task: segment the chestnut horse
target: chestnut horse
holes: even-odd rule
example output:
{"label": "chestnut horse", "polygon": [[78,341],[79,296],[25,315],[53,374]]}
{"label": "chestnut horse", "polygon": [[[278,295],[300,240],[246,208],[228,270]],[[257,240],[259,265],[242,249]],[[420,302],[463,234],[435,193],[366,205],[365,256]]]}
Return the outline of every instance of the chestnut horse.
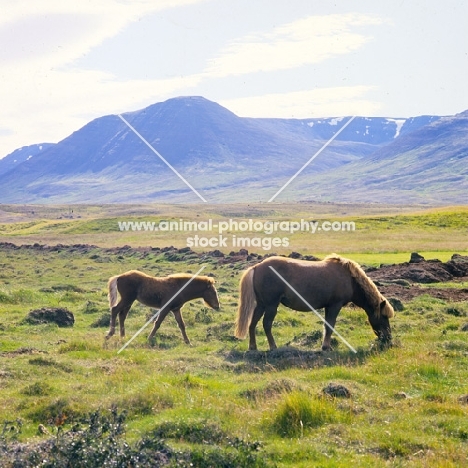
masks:
{"label": "chestnut horse", "polygon": [[[365,310],[372,329],[382,343],[391,343],[391,330],[389,321],[394,315],[393,308],[357,263],[333,254],[320,261],[305,261],[276,256],[270,257],[246,270],[240,280],[240,299],[236,322],[235,337],[244,338],[249,330],[249,350],[257,350],[255,331],[257,323],[264,314],[263,325],[270,349],[276,349],[276,344],[271,331],[279,303],[298,311],[307,311],[311,310],[298,295],[302,296],[314,309],[325,308],[325,322],[322,350],[331,349],[330,341],[339,311],[346,303],[351,302]],[[281,278],[287,281],[296,291],[295,293]]]}
{"label": "chestnut horse", "polygon": [[[185,324],[182,317],[181,309],[186,302],[198,298],[203,298],[206,304],[216,310],[219,310],[219,301],[213,278],[205,276],[196,276],[185,274],[176,274],[165,277],[153,277],[138,271],[132,270],[117,276],[111,277],[108,282],[108,294],[111,317],[110,329],[106,336],[106,340],[114,335],[117,315],[119,315],[120,337],[125,337],[125,320],[132,305],[135,300],[149,307],[160,308],[159,315],[155,321],[154,326],[147,340],[152,340],[164,319],[171,310],[177,322],[185,343],[190,344],[190,341],[185,331]],[[121,294],[118,302],[117,293]],[[184,287],[190,279],[188,286]]]}

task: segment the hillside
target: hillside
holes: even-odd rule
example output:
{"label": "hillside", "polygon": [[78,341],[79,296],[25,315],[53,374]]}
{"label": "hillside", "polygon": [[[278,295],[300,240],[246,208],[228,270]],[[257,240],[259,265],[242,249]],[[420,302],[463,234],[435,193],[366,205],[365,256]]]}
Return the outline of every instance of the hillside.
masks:
{"label": "hillside", "polygon": [[2,159],[0,161],[0,175],[8,172],[14,169],[22,163],[28,161],[33,157],[54,145],[50,143],[42,143],[33,145],[25,146],[14,151]]}
{"label": "hillside", "polygon": [[[380,148],[366,160],[357,161],[331,172],[324,174],[314,175],[312,199],[333,200],[337,198],[332,187],[339,187],[340,201],[371,202],[380,202],[391,199],[393,203],[466,204],[468,189],[468,111],[455,116],[446,117],[400,137],[393,142]],[[290,187],[289,197],[300,196],[307,192],[311,184],[306,170],[304,176],[294,187]]]}
{"label": "hillside", "polygon": [[[200,97],[180,97],[152,105],[139,111],[123,114],[126,120],[187,180],[210,202],[233,202],[266,201],[348,121],[349,117],[318,119],[263,119],[241,118],[219,105]],[[467,182],[467,175],[458,164],[463,165],[467,146],[463,133],[466,126],[466,115],[451,117],[422,116],[409,119],[357,117],[307,168],[281,196],[289,202],[316,198],[337,201],[349,201],[356,197],[361,201],[402,202],[409,196],[414,202],[439,201],[439,197],[430,194],[440,192],[444,194],[444,203],[462,203],[459,188],[453,189],[454,176],[463,188]],[[19,159],[17,151],[0,160],[0,203],[103,203],[192,202],[199,201],[195,194],[162,162],[117,115],[109,115],[94,120],[57,144],[34,147],[35,153]],[[427,150],[431,155],[421,174],[422,165],[411,161],[415,156],[419,163]],[[364,190],[360,181],[373,178],[370,189]],[[411,175],[403,170],[408,164],[413,168]],[[340,191],[329,189],[339,185]]]}

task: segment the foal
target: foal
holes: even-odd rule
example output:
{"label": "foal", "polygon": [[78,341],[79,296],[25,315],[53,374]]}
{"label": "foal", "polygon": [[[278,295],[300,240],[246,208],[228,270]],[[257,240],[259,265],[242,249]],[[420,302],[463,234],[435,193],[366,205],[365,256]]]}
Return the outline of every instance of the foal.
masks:
{"label": "foal", "polygon": [[[106,340],[114,335],[117,315],[119,317],[120,335],[122,339],[125,335],[125,320],[132,305],[135,300],[149,307],[161,308],[148,339],[152,340],[167,314],[172,311],[186,344],[191,344],[185,330],[185,324],[182,317],[181,309],[186,302],[198,298],[203,298],[206,304],[216,310],[219,310],[219,301],[213,278],[205,276],[195,276],[187,274],[176,274],[165,277],[152,277],[136,270],[132,270],[117,276],[111,277],[108,282],[108,294],[111,317],[110,329],[106,336]],[[120,296],[120,302],[118,298],[118,292]]]}

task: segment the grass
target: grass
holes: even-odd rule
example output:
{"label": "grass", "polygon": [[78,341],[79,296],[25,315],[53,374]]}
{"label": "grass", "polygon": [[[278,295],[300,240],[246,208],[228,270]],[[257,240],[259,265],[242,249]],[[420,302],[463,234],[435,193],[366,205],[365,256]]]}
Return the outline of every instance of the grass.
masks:
{"label": "grass", "polygon": [[[322,324],[315,316],[281,307],[272,329],[280,349],[269,353],[265,333],[258,327],[258,352],[247,352],[247,341],[233,339],[233,324],[238,298],[238,282],[243,269],[207,262],[204,274],[214,274],[223,309],[216,313],[197,300],[185,306],[183,312],[192,346],[185,346],[174,318],[168,316],[158,333],[154,347],[146,342],[147,329],[120,354],[116,353],[125,342],[116,337],[105,342],[108,312],[106,284],[109,277],[134,268],[156,275],[199,269],[196,262],[171,260],[160,254],[128,250],[86,249],[3,249],[0,258],[0,411],[2,421],[22,420],[21,432],[13,434],[17,440],[36,444],[65,432],[94,412],[109,413],[115,404],[118,412],[126,411],[125,434],[118,435],[130,449],[140,450],[146,440],[164,440],[162,447],[184,466],[231,466],[326,467],[363,466],[455,467],[467,465],[468,407],[458,399],[468,393],[467,332],[461,330],[468,321],[468,303],[448,303],[427,295],[412,300],[392,321],[396,346],[383,351],[374,346],[374,338],[363,311],[345,307],[338,317],[337,330],[359,351],[355,355],[337,340],[333,352],[319,353]],[[453,233],[455,239],[463,228],[455,215],[447,228],[429,224],[430,219],[444,219],[429,213],[407,215],[398,229],[388,229],[388,221],[368,220],[370,245],[386,230],[395,250],[374,253],[353,243],[355,259],[368,264],[393,263],[395,258],[407,261],[412,250],[446,260],[452,254],[444,232]],[[46,306],[67,308],[75,314],[74,328],[59,328],[53,324],[29,325],[23,321],[30,310]],[[411,244],[402,241],[403,250],[399,250],[399,238],[410,225],[434,239],[434,250],[426,251],[413,239]],[[134,304],[126,323],[128,338],[142,326],[149,309]],[[347,386],[351,398],[334,398],[323,395],[323,388],[332,382]],[[61,226],[55,226],[57,243],[68,244],[84,238],[57,231]],[[39,425],[45,426],[50,435],[38,434]],[[64,437],[60,451],[71,450]],[[341,248],[351,241],[341,239]],[[456,282],[443,286],[460,287]]]}
{"label": "grass", "polygon": [[[279,230],[273,234],[235,230],[225,232],[227,250],[239,250],[239,246],[234,245],[234,236],[261,240],[279,238],[283,245],[268,248],[268,243],[247,249],[263,253],[288,253],[294,250],[319,256],[334,252],[345,254],[358,261],[366,261],[374,265],[377,258],[383,263],[393,263],[408,259],[409,253],[415,250],[423,252],[430,258],[438,258],[445,261],[453,252],[466,253],[467,207],[451,207],[421,210],[420,206],[387,207],[388,212],[382,213],[383,208],[378,205],[368,205],[303,203],[297,204],[224,205],[214,206],[151,206],[135,207],[130,205],[76,206],[72,220],[68,218],[69,207],[48,208],[3,206],[10,217],[14,213],[26,220],[0,224],[0,240],[17,243],[78,244],[87,243],[107,247],[127,245],[138,246],[164,246],[173,245],[178,248],[187,246],[188,240],[195,233],[184,231],[119,231],[118,221],[146,221],[158,223],[162,221],[183,221],[206,222],[212,218],[214,224],[231,220],[241,222],[251,219],[255,221],[298,221],[302,220],[355,222],[355,231],[343,231],[289,232]],[[218,231],[200,231],[198,235],[210,238],[218,238]],[[198,252],[216,248],[191,247]],[[32,219],[26,215],[33,212]]]}
{"label": "grass", "polygon": [[275,433],[282,437],[291,438],[303,437],[314,429],[318,428],[326,424],[337,424],[341,422],[351,422],[351,418],[346,418],[346,411],[343,415],[334,404],[323,397],[319,398],[312,398],[305,393],[299,392],[295,392],[285,396],[276,409],[273,416],[273,421],[268,421],[267,426],[272,428]]}

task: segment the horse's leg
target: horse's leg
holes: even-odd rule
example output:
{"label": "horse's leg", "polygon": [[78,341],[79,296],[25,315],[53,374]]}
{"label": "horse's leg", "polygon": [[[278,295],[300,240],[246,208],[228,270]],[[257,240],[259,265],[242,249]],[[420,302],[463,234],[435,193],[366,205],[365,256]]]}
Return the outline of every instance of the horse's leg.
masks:
{"label": "horse's leg", "polygon": [[115,334],[116,320],[117,315],[119,314],[121,309],[122,304],[121,300],[116,306],[112,307],[111,314],[110,323],[110,327],[106,337],[107,340]]}
{"label": "horse's leg", "polygon": [[152,330],[149,336],[148,337],[148,341],[154,340],[153,339],[162,322],[165,318],[169,312],[169,308],[164,308],[166,309],[161,309],[157,318],[155,322]]}
{"label": "horse's leg", "polygon": [[257,350],[256,337],[256,327],[258,322],[263,315],[264,311],[264,306],[261,304],[257,304],[254,310],[251,322],[249,326],[249,350]]}
{"label": "horse's leg", "polygon": [[119,317],[120,337],[123,338],[125,337],[125,321],[132,304],[132,302],[128,304],[128,303],[123,306],[118,315],[119,315]]}
{"label": "horse's leg", "polygon": [[324,335],[322,345],[322,350],[326,351],[327,350],[331,350],[331,336],[333,332],[338,314],[341,309],[342,305],[341,303],[337,303],[339,304],[334,304],[325,308],[325,317],[326,323],[324,326]]}
{"label": "horse's leg", "polygon": [[174,316],[178,324],[180,330],[182,334],[184,340],[186,344],[190,345],[191,344],[185,330],[185,325],[181,312],[180,308],[173,310],[172,311]]}
{"label": "horse's leg", "polygon": [[278,349],[274,339],[271,331],[272,327],[273,321],[277,313],[277,309],[278,305],[269,305],[265,310],[265,315],[263,319],[263,327],[269,344],[270,350]]}

